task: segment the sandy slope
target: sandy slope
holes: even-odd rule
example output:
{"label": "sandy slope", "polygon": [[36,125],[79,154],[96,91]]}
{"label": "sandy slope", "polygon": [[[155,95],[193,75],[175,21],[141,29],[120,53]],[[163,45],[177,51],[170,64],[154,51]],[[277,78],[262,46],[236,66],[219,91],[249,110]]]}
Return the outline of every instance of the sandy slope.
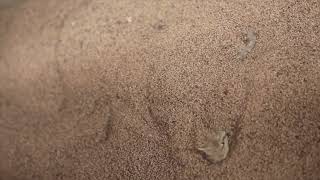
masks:
{"label": "sandy slope", "polygon": [[[170,1],[118,0],[96,1],[76,0],[55,1],[30,0],[16,7],[0,10],[0,174],[20,179],[216,179],[316,179],[320,176],[320,2],[316,0],[278,0],[256,1],[244,0]],[[203,145],[206,136],[216,129],[224,129],[232,134],[229,155],[222,163],[213,164],[204,159],[195,149]],[[245,44],[246,34],[253,30],[257,38],[253,48],[243,59],[239,58],[239,53]]]}

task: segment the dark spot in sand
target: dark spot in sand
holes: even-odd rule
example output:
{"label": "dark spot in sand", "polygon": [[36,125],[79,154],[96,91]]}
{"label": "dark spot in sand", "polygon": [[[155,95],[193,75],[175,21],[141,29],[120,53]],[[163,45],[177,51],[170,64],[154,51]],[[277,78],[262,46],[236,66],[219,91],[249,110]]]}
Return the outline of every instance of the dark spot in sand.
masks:
{"label": "dark spot in sand", "polygon": [[153,24],[153,28],[159,31],[161,31],[165,29],[166,29],[167,25],[162,21],[160,21],[154,25]]}
{"label": "dark spot in sand", "polygon": [[122,24],[122,21],[118,20],[114,23],[116,23],[118,25]]}
{"label": "dark spot in sand", "polygon": [[224,95],[228,95],[229,93],[229,92],[226,88],[223,92]]}

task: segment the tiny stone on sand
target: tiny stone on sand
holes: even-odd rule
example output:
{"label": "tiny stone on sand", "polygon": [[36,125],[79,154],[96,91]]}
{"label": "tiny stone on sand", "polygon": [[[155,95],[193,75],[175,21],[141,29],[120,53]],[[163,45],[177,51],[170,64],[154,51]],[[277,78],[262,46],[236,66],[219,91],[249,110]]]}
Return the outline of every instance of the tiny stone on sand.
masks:
{"label": "tiny stone on sand", "polygon": [[207,160],[214,163],[219,162],[223,160],[227,157],[229,150],[229,138],[226,132],[224,131],[215,131],[208,137],[207,141],[204,146],[205,147],[198,148],[199,151],[203,152]]}

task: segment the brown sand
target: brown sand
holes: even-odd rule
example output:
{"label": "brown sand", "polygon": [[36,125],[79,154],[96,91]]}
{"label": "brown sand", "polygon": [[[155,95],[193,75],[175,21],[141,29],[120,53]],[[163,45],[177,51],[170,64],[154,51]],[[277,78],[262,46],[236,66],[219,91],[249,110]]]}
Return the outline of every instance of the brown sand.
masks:
{"label": "brown sand", "polygon": [[[148,0],[47,0],[31,0],[13,7],[0,10],[0,179],[16,178],[20,180],[63,179],[85,180],[90,179],[288,179],[320,179],[320,0],[270,0],[262,1],[240,0],[184,0],[170,1]],[[230,152],[225,160],[218,164],[207,162],[196,149],[203,144],[205,136],[216,129],[222,129],[231,132]],[[246,35],[252,29],[257,36],[255,47],[242,59],[237,58],[244,43]]]}

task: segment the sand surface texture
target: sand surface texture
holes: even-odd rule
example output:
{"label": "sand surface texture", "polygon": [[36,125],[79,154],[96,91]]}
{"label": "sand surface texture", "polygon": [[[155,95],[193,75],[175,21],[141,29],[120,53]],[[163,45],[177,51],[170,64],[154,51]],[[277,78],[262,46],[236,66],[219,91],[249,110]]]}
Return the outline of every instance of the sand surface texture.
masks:
{"label": "sand surface texture", "polygon": [[[315,180],[320,179],[320,0],[177,0],[173,1],[151,0],[29,0],[16,5],[0,9],[0,180],[37,180],[144,179],[217,179]],[[227,143],[216,147],[227,147],[227,157],[221,161],[213,162],[198,148],[205,147],[209,137],[217,130],[227,132]]]}

